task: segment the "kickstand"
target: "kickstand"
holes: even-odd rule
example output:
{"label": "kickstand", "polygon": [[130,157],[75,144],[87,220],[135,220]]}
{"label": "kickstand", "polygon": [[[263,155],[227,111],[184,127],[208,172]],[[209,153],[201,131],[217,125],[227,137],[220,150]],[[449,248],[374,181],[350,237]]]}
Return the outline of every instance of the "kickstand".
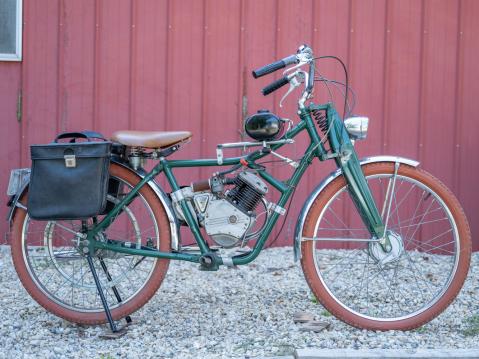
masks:
{"label": "kickstand", "polygon": [[[102,257],[100,257],[99,260],[102,268],[106,276],[108,281],[111,282],[112,280],[112,278]],[[117,286],[112,286],[112,290],[118,302],[118,303],[122,303],[122,299],[116,287]],[[126,326],[130,325],[132,322],[132,320],[130,316],[129,315],[125,317],[126,322]]]}
{"label": "kickstand", "polygon": [[[91,271],[103,306],[108,321],[110,326],[111,332],[105,333],[101,337],[109,339],[113,339],[118,338],[122,336],[126,333],[125,327],[118,329],[113,319],[107,302],[102,288],[100,283],[99,278],[93,263],[92,257],[88,254],[86,257]],[[108,280],[110,281],[111,277],[106,269],[105,263],[101,259],[102,268],[106,271]],[[121,302],[121,298],[115,286],[113,290],[118,301]],[[127,324],[131,323],[131,318],[128,316],[126,320]]]}

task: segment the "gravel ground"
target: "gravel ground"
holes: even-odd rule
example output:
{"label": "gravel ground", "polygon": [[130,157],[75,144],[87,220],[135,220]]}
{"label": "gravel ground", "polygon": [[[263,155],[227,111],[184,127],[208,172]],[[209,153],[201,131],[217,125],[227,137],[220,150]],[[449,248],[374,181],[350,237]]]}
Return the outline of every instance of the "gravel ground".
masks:
{"label": "gravel ground", "polygon": [[[265,250],[255,262],[239,269],[222,268],[219,272],[200,272],[192,263],[172,262],[167,277],[159,291],[150,302],[133,316],[134,323],[123,338],[116,340],[106,340],[98,337],[107,327],[82,327],[67,322],[48,313],[29,297],[17,277],[13,267],[8,249],[4,246],[0,253],[0,346],[0,357],[11,358],[37,357],[48,358],[76,357],[99,358],[171,357],[178,358],[243,358],[261,356],[274,356],[291,354],[295,348],[418,348],[479,348],[479,343],[470,330],[474,314],[479,314],[479,271],[477,267],[479,254],[474,255],[470,275],[458,299],[438,318],[418,330],[407,332],[390,331],[385,333],[359,330],[346,325],[332,317],[314,300],[305,281],[299,265],[294,263],[292,248],[278,248]],[[310,311],[319,319],[331,322],[331,328],[319,333],[301,332],[291,319],[296,311]]]}

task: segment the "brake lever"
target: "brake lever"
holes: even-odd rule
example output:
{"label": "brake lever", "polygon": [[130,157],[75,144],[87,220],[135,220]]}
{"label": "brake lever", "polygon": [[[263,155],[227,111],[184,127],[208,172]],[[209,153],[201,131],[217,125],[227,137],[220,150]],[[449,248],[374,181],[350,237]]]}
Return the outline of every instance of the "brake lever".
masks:
{"label": "brake lever", "polygon": [[[299,87],[304,80],[305,72],[303,71],[296,71],[293,75],[289,82],[290,82],[290,86],[288,90],[283,96],[280,101],[279,105],[282,109],[283,105],[283,102],[286,98],[295,88]],[[300,77],[299,79],[297,78]]]}
{"label": "brake lever", "polygon": [[300,61],[298,64],[283,71],[283,75],[285,75],[294,71],[298,69],[302,66],[307,64],[309,62]]}

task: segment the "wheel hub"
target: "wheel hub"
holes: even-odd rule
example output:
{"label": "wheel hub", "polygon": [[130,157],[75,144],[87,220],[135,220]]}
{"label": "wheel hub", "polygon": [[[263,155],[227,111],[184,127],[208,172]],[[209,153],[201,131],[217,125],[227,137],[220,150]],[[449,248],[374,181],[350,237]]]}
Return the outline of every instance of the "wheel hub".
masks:
{"label": "wheel hub", "polygon": [[383,266],[390,263],[395,262],[400,258],[404,251],[404,246],[402,238],[398,233],[388,230],[386,235],[389,240],[390,244],[390,250],[388,251],[385,250],[380,242],[374,242],[369,244],[369,253],[372,258],[381,266]]}

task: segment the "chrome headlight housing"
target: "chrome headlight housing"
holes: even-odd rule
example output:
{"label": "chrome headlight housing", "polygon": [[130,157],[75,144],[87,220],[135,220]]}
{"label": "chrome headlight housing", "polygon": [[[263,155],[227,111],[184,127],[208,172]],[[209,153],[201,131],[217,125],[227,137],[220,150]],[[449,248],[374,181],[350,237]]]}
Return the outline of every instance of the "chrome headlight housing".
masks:
{"label": "chrome headlight housing", "polygon": [[369,119],[368,117],[360,116],[353,116],[355,117],[350,117],[344,120],[344,124],[347,131],[349,135],[352,140],[358,140],[365,139],[367,135]]}

